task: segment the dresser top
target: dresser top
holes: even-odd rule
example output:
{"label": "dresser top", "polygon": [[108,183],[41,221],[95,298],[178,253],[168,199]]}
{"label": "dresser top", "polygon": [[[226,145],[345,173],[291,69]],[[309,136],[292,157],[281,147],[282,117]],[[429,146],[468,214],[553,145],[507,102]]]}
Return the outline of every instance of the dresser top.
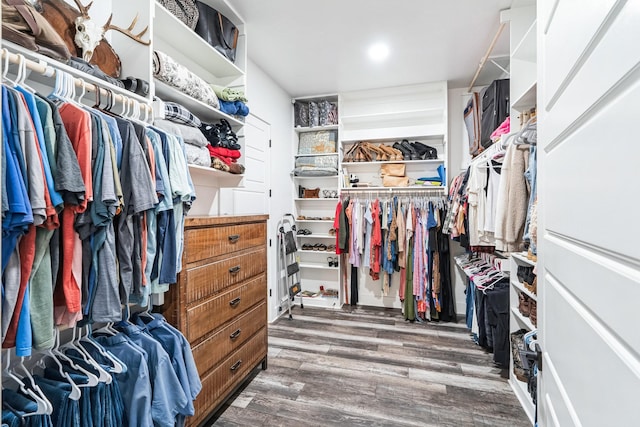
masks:
{"label": "dresser top", "polygon": [[215,225],[226,225],[246,223],[265,222],[270,216],[266,214],[260,214],[258,215],[242,215],[236,216],[232,215],[218,216],[187,216],[185,219],[185,228],[191,228]]}

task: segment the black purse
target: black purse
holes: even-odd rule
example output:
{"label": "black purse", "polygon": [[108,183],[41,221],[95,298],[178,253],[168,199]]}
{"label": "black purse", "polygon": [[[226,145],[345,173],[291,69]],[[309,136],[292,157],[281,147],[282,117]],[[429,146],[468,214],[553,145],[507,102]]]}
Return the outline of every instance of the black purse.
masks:
{"label": "black purse", "polygon": [[208,43],[232,62],[235,62],[237,42],[238,41],[239,31],[235,25],[227,18],[216,10],[201,1],[197,1],[199,16],[197,24],[194,31]]}

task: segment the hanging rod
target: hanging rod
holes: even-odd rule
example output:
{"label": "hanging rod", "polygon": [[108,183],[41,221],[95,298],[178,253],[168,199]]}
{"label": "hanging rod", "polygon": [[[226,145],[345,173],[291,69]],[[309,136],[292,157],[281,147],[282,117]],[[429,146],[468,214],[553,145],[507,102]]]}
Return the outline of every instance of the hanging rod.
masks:
{"label": "hanging rod", "polygon": [[[7,55],[9,62],[19,65],[22,60],[27,68],[46,77],[53,77],[58,72],[66,73],[66,71],[59,69],[43,60],[37,62],[25,57],[21,60],[18,54],[10,52],[5,47],[1,51],[1,57],[3,61]],[[103,88],[94,83],[90,83],[82,78],[74,77],[74,84],[78,87],[84,87],[85,90],[95,92],[99,90],[101,95],[109,96],[112,93],[114,101],[129,105],[133,102],[139,104],[141,109],[147,110],[149,113],[153,113],[153,108],[149,105],[127,96],[118,94],[111,90]]]}
{"label": "hanging rod", "polygon": [[492,52],[503,30],[507,23],[502,21],[495,35],[484,56],[480,62],[477,69],[475,74],[469,85],[468,92],[470,93],[479,75]]}
{"label": "hanging rod", "polygon": [[346,192],[372,192],[391,193],[399,191],[411,191],[419,193],[425,191],[425,190],[429,191],[442,190],[446,188],[443,186],[422,186],[418,187],[355,187],[343,188],[339,191]]}

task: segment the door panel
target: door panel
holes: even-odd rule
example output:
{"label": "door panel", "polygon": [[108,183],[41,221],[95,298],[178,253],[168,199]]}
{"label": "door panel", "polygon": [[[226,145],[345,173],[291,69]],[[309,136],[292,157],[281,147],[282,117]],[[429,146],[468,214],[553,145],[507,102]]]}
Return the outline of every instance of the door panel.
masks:
{"label": "door panel", "polygon": [[[547,54],[553,61],[554,73],[549,75],[545,91],[547,99],[551,99],[563,84],[564,80],[570,75],[572,69],[580,58],[581,53],[585,51],[598,29],[617,2],[613,0],[606,0],[590,1],[587,6],[583,0],[559,0],[545,35],[548,45]],[[571,27],[571,33],[567,34],[567,25]],[[574,24],[580,22],[579,27]]]}
{"label": "door panel", "polygon": [[543,354],[538,397],[540,426],[637,426],[637,393],[640,388],[640,339],[634,319],[640,297],[640,227],[635,220],[640,204],[636,187],[640,180],[640,146],[637,142],[637,100],[640,95],[640,51],[636,48],[640,35],[640,1],[607,1],[590,2],[538,0],[538,102],[538,139],[540,146],[538,164],[539,229],[538,245],[539,333]]}
{"label": "door panel", "polygon": [[639,202],[636,197],[621,197],[620,191],[638,180],[638,162],[640,158],[640,143],[629,143],[630,127],[624,125],[636,122],[638,117],[637,101],[640,97],[640,80],[636,80],[634,86],[625,93],[599,109],[589,121],[562,140],[547,155],[545,179],[555,190],[549,192],[545,204],[548,214],[545,218],[547,229],[599,247],[604,250],[632,255],[640,263],[640,251],[637,246],[640,239],[640,227],[624,227],[625,238],[621,239],[620,232],[616,232],[616,227],[606,226],[607,218],[615,217],[613,210],[620,213],[632,213]]}
{"label": "door panel", "polygon": [[[599,38],[589,45],[589,50],[578,52],[583,62],[572,77],[564,76],[569,80],[561,93],[545,89],[540,91],[539,104],[547,110],[552,107],[564,113],[553,116],[553,120],[546,123],[549,137],[542,143],[556,145],[565,132],[569,132],[582,125],[599,110],[601,104],[607,104],[637,80],[637,65],[640,60],[640,51],[637,47],[637,40],[640,40],[640,27],[637,22],[640,11],[640,4],[633,0],[620,9],[615,9],[617,13],[610,16],[608,30],[598,33]],[[550,49],[558,49],[558,42],[543,36],[539,44],[545,51],[540,74],[544,74],[549,78],[559,78],[560,73],[556,67],[565,55],[572,55],[560,41],[559,45],[563,48],[553,53],[546,53]],[[555,20],[557,12],[554,16],[551,25],[563,30],[567,38],[573,37],[572,33],[580,21],[575,20],[558,23]]]}
{"label": "door panel", "polygon": [[248,115],[244,129],[245,136],[239,143],[245,145],[244,158],[245,172],[241,188],[221,189],[221,213],[226,214],[242,215],[247,214],[263,214],[269,212],[268,188],[269,154],[270,126],[255,116]]}

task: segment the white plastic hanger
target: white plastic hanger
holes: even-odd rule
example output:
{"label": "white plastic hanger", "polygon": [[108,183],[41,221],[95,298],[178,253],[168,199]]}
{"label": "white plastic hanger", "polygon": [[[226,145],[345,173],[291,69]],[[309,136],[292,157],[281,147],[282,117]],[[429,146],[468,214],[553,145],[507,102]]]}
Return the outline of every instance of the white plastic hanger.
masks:
{"label": "white plastic hanger", "polygon": [[27,387],[25,383],[14,373],[9,369],[10,363],[10,357],[11,349],[8,349],[5,354],[6,362],[3,367],[2,375],[3,387],[6,380],[11,380],[15,382],[22,393],[28,396],[36,402],[37,408],[35,412],[24,414],[23,416],[41,415],[50,414],[52,413],[52,404],[46,399],[44,399],[31,389]]}
{"label": "white plastic hanger", "polygon": [[81,343],[85,343],[93,347],[104,357],[110,361],[113,367],[113,372],[117,374],[124,372],[126,372],[126,365],[123,363],[116,357],[94,340],[91,334],[91,329],[90,325],[87,325],[86,328],[87,333],[79,339]]}
{"label": "white plastic hanger", "polygon": [[66,343],[60,346],[59,349],[64,352],[71,349],[76,351],[84,361],[90,365],[99,373],[98,378],[99,382],[110,384],[112,380],[111,375],[102,368],[99,363],[92,358],[79,344],[79,331],[77,335],[76,333],[79,328],[75,327],[72,330],[72,339]]}
{"label": "white plastic hanger", "polygon": [[68,363],[72,369],[80,372],[88,378],[88,382],[85,384],[79,384],[78,386],[82,388],[85,387],[95,387],[99,382],[97,376],[78,365],[71,359],[65,354],[61,351],[59,347],[60,343],[60,335],[58,330],[56,327],[55,332],[55,342],[54,347],[52,350],[54,355],[56,355],[59,359],[64,361]]}
{"label": "white plastic hanger", "polygon": [[24,357],[20,357],[19,362],[12,367],[12,372],[19,376],[20,374],[18,370],[23,374],[23,379],[26,379],[30,382],[31,388],[43,399],[47,406],[47,413],[50,414],[53,412],[53,407],[52,405],[44,394],[44,393],[36,383],[35,380],[28,369],[24,366]]}

